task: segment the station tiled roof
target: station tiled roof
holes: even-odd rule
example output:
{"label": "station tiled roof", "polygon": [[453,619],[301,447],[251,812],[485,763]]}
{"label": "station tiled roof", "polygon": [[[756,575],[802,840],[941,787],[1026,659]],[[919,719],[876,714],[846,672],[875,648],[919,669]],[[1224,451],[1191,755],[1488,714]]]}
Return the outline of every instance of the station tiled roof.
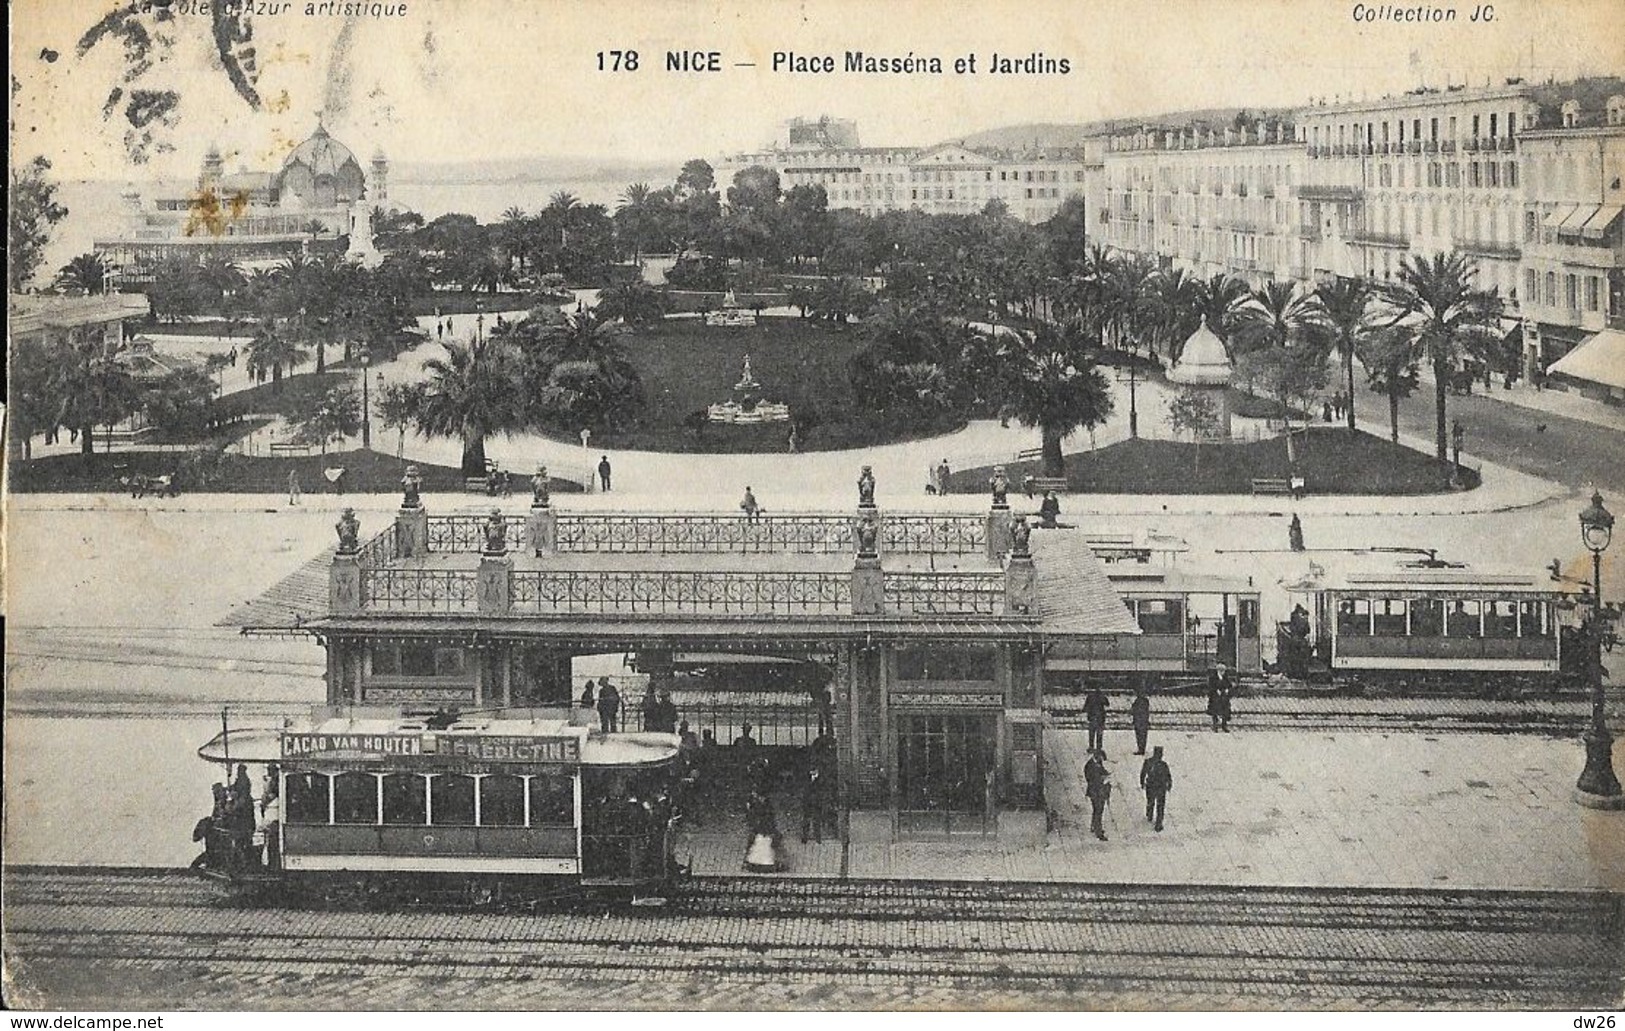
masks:
{"label": "station tiled roof", "polygon": [[1087,537],[1082,532],[1063,530],[1039,530],[1032,534],[1031,548],[1038,573],[1036,582],[1037,610],[1044,633],[1050,635],[1138,634],[1139,628],[1090,547]]}

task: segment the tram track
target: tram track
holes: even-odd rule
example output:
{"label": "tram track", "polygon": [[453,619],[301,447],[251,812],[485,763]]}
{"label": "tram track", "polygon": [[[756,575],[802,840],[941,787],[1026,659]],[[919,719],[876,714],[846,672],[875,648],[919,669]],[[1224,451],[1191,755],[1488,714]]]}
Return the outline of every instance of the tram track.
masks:
{"label": "tram track", "polygon": [[1284,998],[1330,1000],[1374,997],[1409,1006],[1601,1006],[1621,999],[1620,896],[1595,893],[1344,890],[824,881],[726,878],[694,880],[659,909],[590,902],[538,913],[465,911],[414,907],[382,912],[285,908],[230,900],[184,873],[7,869],[7,962],[52,975],[109,964],[187,980],[204,971],[230,985],[232,971],[275,970],[300,978],[346,974],[363,981],[416,978],[426,970],[457,980],[693,980],[820,982],[852,978],[883,987],[942,985],[987,993],[1103,991],[1234,995],[1259,1006]]}

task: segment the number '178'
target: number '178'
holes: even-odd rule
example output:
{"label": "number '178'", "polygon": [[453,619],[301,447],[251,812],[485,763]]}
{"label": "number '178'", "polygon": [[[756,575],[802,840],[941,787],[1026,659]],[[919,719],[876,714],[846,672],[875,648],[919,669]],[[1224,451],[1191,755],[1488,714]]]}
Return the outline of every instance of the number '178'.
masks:
{"label": "number '178'", "polygon": [[614,72],[635,71],[639,68],[639,53],[635,50],[611,50],[597,52],[597,70]]}

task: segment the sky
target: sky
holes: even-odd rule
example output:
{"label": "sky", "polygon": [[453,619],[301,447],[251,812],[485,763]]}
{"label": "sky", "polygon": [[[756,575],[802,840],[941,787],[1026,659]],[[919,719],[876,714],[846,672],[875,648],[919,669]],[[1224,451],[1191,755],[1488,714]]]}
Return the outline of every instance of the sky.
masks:
{"label": "sky", "polygon": [[[1457,12],[1450,23],[1360,22],[1352,0],[1033,0],[1002,3],[830,0],[719,2],[672,0],[419,0],[374,4],[359,19],[306,12],[315,5],[268,0],[282,13],[251,15],[258,111],[235,92],[213,50],[210,17],[195,10],[200,0],[172,0],[173,19],[136,18],[156,34],[149,68],[131,76],[121,41],[108,36],[79,54],[82,33],[117,6],[108,0],[12,0],[13,158],[45,154],[63,178],[191,177],[210,143],[222,147],[229,167],[270,168],[314,127],[317,114],[364,159],[379,147],[395,161],[424,162],[559,156],[645,161],[717,156],[765,144],[784,118],[825,114],[857,120],[865,145],[925,145],[984,129],[1027,122],[1076,122],[1210,106],[1292,106],[1316,97],[1359,99],[1426,85],[1625,71],[1625,33],[1618,0],[1500,0],[1490,22],[1471,20],[1478,3],[1424,4]],[[937,56],[945,63],[944,75],[854,75],[840,70],[848,50],[888,56]],[[128,102],[135,89],[176,92],[179,101],[146,147],[132,144]],[[986,65],[993,53],[1024,57],[1037,52],[1070,63],[1068,75],[992,75]],[[835,56],[837,74],[776,74],[768,67],[774,52]],[[721,73],[667,73],[664,53],[683,48],[721,52]],[[598,53],[638,50],[637,71],[598,70]],[[977,54],[978,74],[955,75],[953,61]],[[125,92],[103,112],[114,87]]]}

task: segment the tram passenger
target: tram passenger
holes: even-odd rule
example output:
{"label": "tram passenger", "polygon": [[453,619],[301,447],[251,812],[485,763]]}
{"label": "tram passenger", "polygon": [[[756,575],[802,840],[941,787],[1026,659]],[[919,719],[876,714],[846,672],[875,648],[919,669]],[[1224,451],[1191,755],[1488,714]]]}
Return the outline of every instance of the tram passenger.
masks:
{"label": "tram passenger", "polygon": [[261,814],[258,828],[263,837],[265,865],[268,870],[277,871],[281,869],[280,834],[280,826],[282,815],[282,801],[279,793],[272,792],[262,799],[260,806]]}
{"label": "tram passenger", "polygon": [[654,685],[650,682],[641,701],[641,729],[645,732],[658,731],[660,715],[659,702]]}
{"label": "tram passenger", "polygon": [[670,688],[663,688],[659,693],[659,698],[657,709],[656,729],[663,733],[677,733],[679,715],[678,710],[671,696]]}
{"label": "tram passenger", "polygon": [[233,865],[231,822],[231,808],[226,783],[218,782],[212,786],[213,800],[206,840],[206,865],[215,869],[223,869]]}
{"label": "tram passenger", "polygon": [[600,678],[597,705],[600,721],[600,728],[602,733],[615,733],[617,729],[621,705],[621,700],[618,690],[606,678]]}

